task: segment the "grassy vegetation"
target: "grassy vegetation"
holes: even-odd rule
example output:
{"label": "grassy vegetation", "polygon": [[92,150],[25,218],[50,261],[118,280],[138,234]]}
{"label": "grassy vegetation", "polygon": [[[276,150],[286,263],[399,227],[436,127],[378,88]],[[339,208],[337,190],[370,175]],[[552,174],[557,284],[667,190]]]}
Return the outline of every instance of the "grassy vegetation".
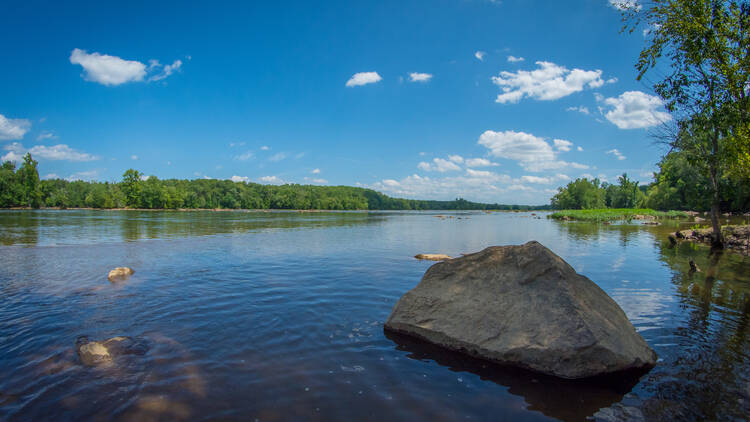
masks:
{"label": "grassy vegetation", "polygon": [[689,216],[685,213],[680,211],[658,211],[651,209],[630,209],[624,208],[618,209],[613,208],[609,209],[594,209],[572,210],[560,210],[550,215],[553,219],[567,220],[592,221],[632,220],[637,216],[652,216],[656,218],[683,218]]}

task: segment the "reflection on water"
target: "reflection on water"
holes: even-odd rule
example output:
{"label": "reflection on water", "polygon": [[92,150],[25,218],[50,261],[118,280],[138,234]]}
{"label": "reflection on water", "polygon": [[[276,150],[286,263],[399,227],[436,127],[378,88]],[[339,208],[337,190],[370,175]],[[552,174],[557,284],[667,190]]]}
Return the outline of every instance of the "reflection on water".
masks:
{"label": "reflection on water", "polygon": [[[673,221],[659,227],[634,224],[593,224],[534,219],[529,213],[457,213],[462,219],[440,219],[429,213],[341,213],[136,212],[70,211],[0,211],[0,420],[83,419],[148,420],[242,419],[277,420],[583,420],[601,408],[620,402],[640,408],[648,419],[745,419],[750,412],[750,344],[747,333],[750,316],[750,259],[736,254],[709,255],[706,247],[685,243],[671,247],[666,234],[694,223]],[[398,298],[417,283],[431,263],[412,259],[416,253],[444,253],[455,256],[493,245],[520,244],[532,239],[542,242],[599,285],[620,304],[637,329],[661,357],[656,367],[645,375],[624,379],[566,381],[466,358],[401,337],[385,336],[382,326]],[[75,352],[75,340],[83,335],[99,340],[121,335],[136,338],[148,345],[145,355],[119,355],[110,366],[92,368],[81,365]],[[112,267],[131,265],[137,272],[124,283],[110,284],[105,276]],[[690,272],[691,259],[701,271]]]}

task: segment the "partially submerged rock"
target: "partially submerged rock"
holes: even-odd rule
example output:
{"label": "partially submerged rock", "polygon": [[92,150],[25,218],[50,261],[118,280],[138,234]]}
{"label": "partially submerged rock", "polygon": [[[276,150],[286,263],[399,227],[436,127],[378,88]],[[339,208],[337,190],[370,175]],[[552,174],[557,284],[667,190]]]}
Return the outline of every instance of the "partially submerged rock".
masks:
{"label": "partially submerged rock", "polygon": [[110,282],[122,280],[127,278],[131,276],[135,271],[128,267],[118,267],[108,272],[108,279]]}
{"label": "partially submerged rock", "polygon": [[[750,225],[731,225],[721,227],[721,232],[724,239],[724,248],[746,254],[750,254]],[[675,233],[675,237],[680,240],[685,240],[703,243],[710,245],[713,239],[713,228],[704,228],[702,229],[691,229],[679,231]]]}
{"label": "partially submerged rock", "polygon": [[386,329],[420,338],[443,347],[500,363],[514,365],[565,378],[580,378],[630,369],[641,369],[654,367],[657,356],[636,331],[620,307],[602,290],[585,276],[580,275],[559,257],[538,242],[529,242],[519,246],[490,247],[480,252],[436,264],[428,269],[419,285],[407,293],[398,301],[385,325]]}
{"label": "partially submerged rock", "polygon": [[95,366],[110,363],[116,356],[126,354],[141,354],[145,352],[145,346],[129,337],[120,336],[111,338],[103,341],[90,341],[88,337],[82,336],[77,339],[76,346],[78,355],[84,365],[91,366]]}
{"label": "partially submerged rock", "polygon": [[414,256],[416,259],[423,260],[440,261],[449,260],[453,258],[449,256],[444,254],[418,254]]}

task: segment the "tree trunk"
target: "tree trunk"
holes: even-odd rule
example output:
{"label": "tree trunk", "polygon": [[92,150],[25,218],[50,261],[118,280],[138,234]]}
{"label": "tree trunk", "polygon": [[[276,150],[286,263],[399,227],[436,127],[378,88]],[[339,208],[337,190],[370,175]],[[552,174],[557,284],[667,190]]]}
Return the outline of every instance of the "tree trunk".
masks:
{"label": "tree trunk", "polygon": [[712,242],[711,248],[715,250],[723,249],[723,240],[721,232],[721,227],[719,222],[720,204],[719,186],[717,173],[718,149],[718,131],[714,127],[714,134],[712,138],[712,156],[709,162],[709,168],[712,191],[711,220],[713,229]]}

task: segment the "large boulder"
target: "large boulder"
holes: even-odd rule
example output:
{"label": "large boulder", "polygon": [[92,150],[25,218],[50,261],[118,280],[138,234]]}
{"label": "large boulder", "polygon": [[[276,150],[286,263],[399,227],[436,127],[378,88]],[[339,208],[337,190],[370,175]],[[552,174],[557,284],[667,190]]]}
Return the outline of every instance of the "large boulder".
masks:
{"label": "large boulder", "polygon": [[509,364],[565,378],[581,378],[630,369],[642,369],[654,367],[657,355],[636,331],[620,307],[600,288],[540,243],[533,241],[519,246],[490,247],[480,252],[435,264],[427,270],[421,282],[398,301],[385,325],[386,329],[420,338],[447,348],[504,364]]}

